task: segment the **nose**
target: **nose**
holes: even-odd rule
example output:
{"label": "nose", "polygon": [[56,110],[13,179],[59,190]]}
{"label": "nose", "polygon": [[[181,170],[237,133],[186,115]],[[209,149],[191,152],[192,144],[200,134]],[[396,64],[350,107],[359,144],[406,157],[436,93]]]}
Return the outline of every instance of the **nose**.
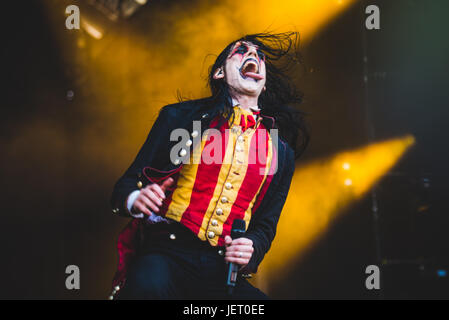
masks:
{"label": "nose", "polygon": [[252,56],[256,58],[258,57],[256,48],[252,46],[249,46],[247,55],[248,57]]}

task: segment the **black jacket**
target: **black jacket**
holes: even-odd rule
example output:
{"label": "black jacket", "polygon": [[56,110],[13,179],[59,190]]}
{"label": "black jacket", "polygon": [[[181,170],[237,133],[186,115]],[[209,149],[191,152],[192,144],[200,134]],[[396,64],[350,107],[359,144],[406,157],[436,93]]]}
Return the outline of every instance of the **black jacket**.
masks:
{"label": "black jacket", "polygon": [[[171,172],[179,168],[182,164],[175,165],[170,160],[170,150],[178,141],[170,141],[170,134],[173,129],[182,128],[192,132],[192,124],[194,120],[201,121],[201,136],[204,130],[208,129],[211,116],[207,113],[211,108],[211,99],[199,99],[165,106],[161,110],[144,144],[131,165],[115,185],[111,200],[113,212],[120,215],[127,216],[126,201],[129,194],[136,189],[139,181],[145,184],[150,183],[142,174],[143,168],[149,166],[165,172]],[[279,137],[278,145],[278,168],[260,205],[253,214],[245,236],[253,241],[254,253],[245,271],[256,273],[259,264],[270,247],[275,235],[278,221],[288,193],[295,166],[293,149]],[[273,118],[266,118],[262,115],[265,128],[270,129],[273,125]]]}

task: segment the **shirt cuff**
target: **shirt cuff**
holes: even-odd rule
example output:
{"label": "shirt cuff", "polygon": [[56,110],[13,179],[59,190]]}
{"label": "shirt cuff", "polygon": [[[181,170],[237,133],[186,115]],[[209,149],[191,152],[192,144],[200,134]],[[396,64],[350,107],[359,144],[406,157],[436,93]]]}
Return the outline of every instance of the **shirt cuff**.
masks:
{"label": "shirt cuff", "polygon": [[[143,218],[146,216],[142,213],[133,213],[132,208],[135,201],[139,195],[140,194],[140,190],[135,190],[128,196],[127,203],[127,209],[130,215],[135,218]],[[145,221],[150,224],[156,223],[163,222],[171,223],[168,220],[151,212],[152,214],[153,215],[147,217]]]}
{"label": "shirt cuff", "polygon": [[143,218],[145,214],[141,213],[133,213],[132,208],[135,201],[139,195],[140,194],[140,190],[135,190],[128,196],[127,203],[126,202],[127,209],[131,216],[135,218]]}

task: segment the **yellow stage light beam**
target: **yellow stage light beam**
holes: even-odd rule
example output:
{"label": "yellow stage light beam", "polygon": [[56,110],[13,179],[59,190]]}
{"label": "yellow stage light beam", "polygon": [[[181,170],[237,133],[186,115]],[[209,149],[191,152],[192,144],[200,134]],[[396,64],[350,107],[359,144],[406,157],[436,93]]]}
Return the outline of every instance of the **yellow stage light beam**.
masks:
{"label": "yellow stage light beam", "polygon": [[257,282],[258,286],[267,286],[272,281],[279,280],[277,275],[288,274],[290,262],[297,261],[340,214],[343,210],[366,194],[379,179],[392,168],[408,148],[414,144],[414,136],[409,135],[402,137],[366,146],[357,150],[342,152],[329,159],[315,161],[296,170],[288,197],[278,225],[277,234],[271,249],[263,261],[259,270],[262,283]]}

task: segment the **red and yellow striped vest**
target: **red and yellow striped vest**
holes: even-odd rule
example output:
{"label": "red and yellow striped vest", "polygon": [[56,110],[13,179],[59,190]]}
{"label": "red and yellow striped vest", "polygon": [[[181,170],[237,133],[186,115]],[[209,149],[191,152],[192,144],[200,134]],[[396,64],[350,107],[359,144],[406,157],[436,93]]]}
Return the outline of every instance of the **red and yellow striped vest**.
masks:
{"label": "red and yellow striped vest", "polygon": [[[253,211],[260,202],[264,192],[261,193],[261,188],[265,190],[272,177],[272,160],[275,153],[269,133],[258,118],[254,125],[251,112],[236,106],[234,110],[235,116],[233,122],[226,122],[218,129],[221,135],[221,139],[215,135],[206,131],[196,149],[192,154],[190,164],[185,164],[175,177],[176,183],[173,192],[167,197],[159,214],[166,217],[179,222],[188,228],[202,240],[207,241],[213,246],[224,246],[224,237],[230,233],[234,219],[244,219],[247,227]],[[201,159],[200,163],[193,163],[194,153],[200,151]],[[211,128],[217,123],[219,119],[214,119],[211,124]]]}

